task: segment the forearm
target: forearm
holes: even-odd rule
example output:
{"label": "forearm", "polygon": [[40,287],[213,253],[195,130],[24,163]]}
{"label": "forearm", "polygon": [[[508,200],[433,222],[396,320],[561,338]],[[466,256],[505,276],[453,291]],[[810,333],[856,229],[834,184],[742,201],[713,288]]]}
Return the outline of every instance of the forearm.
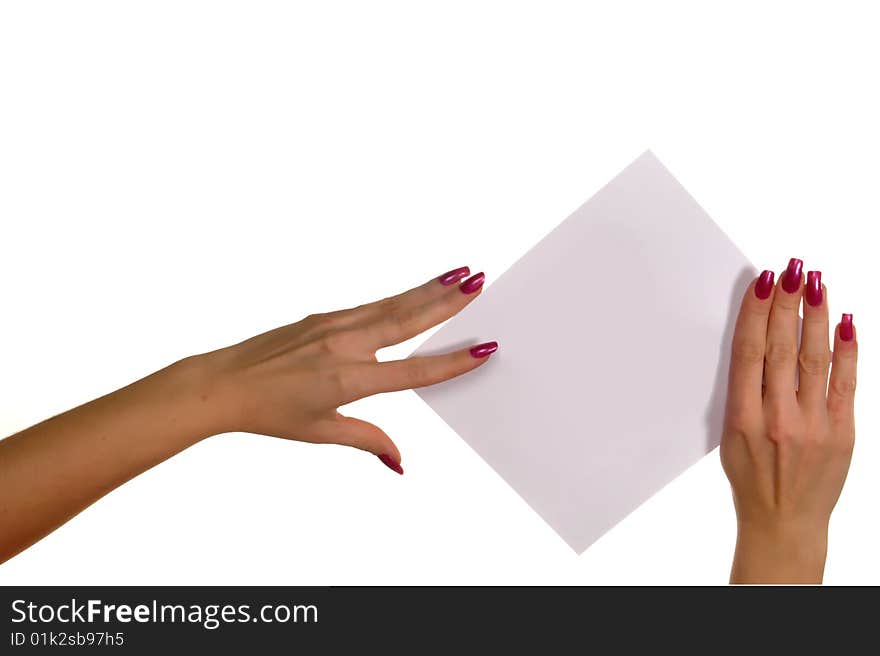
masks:
{"label": "forearm", "polygon": [[731,575],[731,583],[740,584],[758,583],[767,584],[816,584],[822,582],[827,551],[827,525],[812,527],[798,527],[777,525],[764,527],[749,526],[740,523]]}
{"label": "forearm", "polygon": [[53,530],[117,486],[221,429],[211,410],[211,392],[200,357],[183,360],[119,390],[40,423],[0,442],[0,562],[13,556]]}

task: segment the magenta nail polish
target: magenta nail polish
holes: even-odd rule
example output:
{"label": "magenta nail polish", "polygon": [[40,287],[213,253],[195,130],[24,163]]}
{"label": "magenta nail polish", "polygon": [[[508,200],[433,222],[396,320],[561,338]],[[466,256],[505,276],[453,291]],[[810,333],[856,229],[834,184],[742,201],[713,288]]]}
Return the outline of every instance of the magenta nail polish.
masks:
{"label": "magenta nail polish", "polygon": [[404,471],[400,464],[394,460],[387,454],[383,454],[378,456],[377,456],[387,467],[399,474],[403,475]]}
{"label": "magenta nail polish", "polygon": [[764,270],[759,276],[755,284],[754,291],[757,298],[764,300],[770,296],[773,288],[775,275],[773,271],[768,270]]}
{"label": "magenta nail polish", "polygon": [[817,306],[822,304],[823,296],[821,278],[821,271],[809,271],[807,274],[805,293],[807,303],[811,306]]}
{"label": "magenta nail polish", "polygon": [[498,344],[496,341],[492,341],[473,346],[469,351],[473,358],[483,358],[488,356],[495,352],[498,348]]}
{"label": "magenta nail polish", "polygon": [[451,285],[459,281],[469,275],[470,271],[469,267],[465,266],[447,272],[440,276],[437,280],[442,284],[446,286]]}
{"label": "magenta nail polish", "polygon": [[843,341],[851,341],[854,337],[854,333],[852,320],[853,316],[852,314],[842,314],[839,330],[840,339]]}
{"label": "magenta nail polish", "polygon": [[468,294],[474,293],[482,287],[485,279],[485,274],[481,272],[470,277],[461,284],[459,288],[463,293]]}
{"label": "magenta nail polish", "polygon": [[800,287],[803,261],[796,258],[791,258],[786,271],[782,274],[781,285],[784,290],[789,293],[796,293]]}

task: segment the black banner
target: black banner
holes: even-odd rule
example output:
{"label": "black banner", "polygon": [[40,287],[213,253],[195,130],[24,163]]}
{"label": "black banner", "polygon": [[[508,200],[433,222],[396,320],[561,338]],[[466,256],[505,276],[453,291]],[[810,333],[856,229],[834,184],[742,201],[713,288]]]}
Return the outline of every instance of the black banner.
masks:
{"label": "black banner", "polygon": [[[801,587],[681,588],[528,588],[399,587],[395,588],[221,587],[0,587],[3,623],[1,654],[65,653],[71,650],[99,653],[173,653],[216,649],[237,654],[252,649],[309,653],[338,653],[352,649],[401,653],[436,653],[440,650],[469,653],[480,645],[492,653],[504,646],[556,651],[569,645],[576,651],[610,653],[597,647],[612,640],[613,652],[655,641],[681,646],[706,639],[755,646],[776,642],[789,648],[806,636],[811,647],[831,637],[838,649],[855,637],[854,627],[871,628],[875,604],[862,602],[855,589]],[[832,630],[835,622],[846,628],[840,634]]]}

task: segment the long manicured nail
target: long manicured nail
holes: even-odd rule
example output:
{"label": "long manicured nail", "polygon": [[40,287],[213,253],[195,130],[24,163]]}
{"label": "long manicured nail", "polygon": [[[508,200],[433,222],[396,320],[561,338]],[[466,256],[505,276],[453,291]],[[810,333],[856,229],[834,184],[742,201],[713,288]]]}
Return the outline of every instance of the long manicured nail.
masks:
{"label": "long manicured nail", "polygon": [[461,284],[459,288],[463,293],[468,294],[474,293],[482,287],[485,279],[485,274],[481,272],[470,277]]}
{"label": "long manicured nail", "polygon": [[469,351],[473,358],[483,358],[488,356],[495,352],[498,348],[498,344],[496,341],[492,341],[473,346]]}
{"label": "long manicured nail", "polygon": [[404,471],[399,462],[396,461],[386,454],[381,455],[377,456],[380,460],[385,465],[392,470],[401,475],[403,475]]}
{"label": "long manicured nail", "polygon": [[756,297],[762,300],[767,299],[770,295],[773,288],[775,275],[773,271],[764,269],[758,278],[755,284],[754,290]]}
{"label": "long manicured nail", "polygon": [[854,338],[854,333],[852,320],[853,316],[852,314],[842,314],[842,316],[839,331],[840,339],[843,341],[850,341]]}
{"label": "long manicured nail", "polygon": [[799,259],[795,258],[791,258],[786,271],[782,275],[781,285],[784,290],[789,293],[793,293],[797,292],[800,286],[803,262]]}
{"label": "long manicured nail", "polygon": [[809,271],[807,274],[807,279],[805,293],[807,303],[812,306],[820,306],[823,300],[823,295],[821,279],[821,271]]}
{"label": "long manicured nail", "polygon": [[443,285],[448,286],[457,282],[469,275],[470,271],[469,267],[465,266],[463,267],[457,268],[447,272],[440,276],[437,280]]}

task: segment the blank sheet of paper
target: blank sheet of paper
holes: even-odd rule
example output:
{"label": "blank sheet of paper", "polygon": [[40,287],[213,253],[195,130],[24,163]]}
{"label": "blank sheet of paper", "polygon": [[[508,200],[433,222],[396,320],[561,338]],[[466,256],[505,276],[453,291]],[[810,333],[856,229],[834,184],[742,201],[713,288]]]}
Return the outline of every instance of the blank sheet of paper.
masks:
{"label": "blank sheet of paper", "polygon": [[501,347],[479,370],[416,392],[579,553],[658,490],[716,446],[720,438],[730,341],[740,297],[756,269],[651,152],[647,151],[514,264],[472,304],[446,324],[416,351],[417,355],[431,354],[497,339]]}

